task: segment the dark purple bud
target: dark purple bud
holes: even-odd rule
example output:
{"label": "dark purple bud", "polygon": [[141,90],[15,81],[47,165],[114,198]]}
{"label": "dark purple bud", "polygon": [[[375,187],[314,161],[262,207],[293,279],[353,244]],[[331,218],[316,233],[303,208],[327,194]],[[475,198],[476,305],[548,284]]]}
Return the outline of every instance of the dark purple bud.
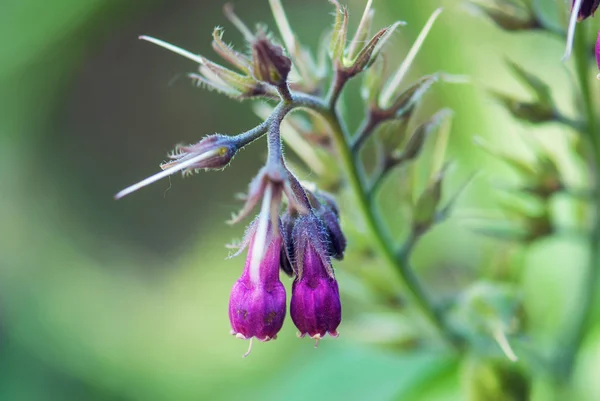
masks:
{"label": "dark purple bud", "polygon": [[[600,0],[582,0],[580,8],[578,14],[578,21],[581,21],[589,17],[594,15],[595,12],[600,4]],[[576,4],[577,0],[572,0],[572,7],[571,5],[572,10]]]}
{"label": "dark purple bud", "polygon": [[254,66],[254,75],[257,80],[265,82],[277,86],[285,84],[289,73],[291,69],[291,61],[284,53],[283,48],[271,42],[264,33],[259,32],[252,43],[252,54]]}
{"label": "dark purple bud", "polygon": [[322,338],[328,333],[335,338],[338,334],[337,329],[341,321],[341,305],[338,287],[327,251],[326,234],[319,219],[312,215],[307,215],[298,218],[295,225],[293,235],[295,247],[295,263],[297,276],[293,284],[290,311],[293,322],[299,330],[299,337],[308,336],[318,340]]}
{"label": "dark purple bud", "polygon": [[341,229],[339,215],[339,208],[333,196],[327,193],[320,191],[316,191],[315,195],[318,205],[315,205],[315,213],[322,221],[326,229],[328,241],[327,248],[330,256],[338,260],[342,260],[346,246],[346,239]]}
{"label": "dark purple bud", "polygon": [[[233,285],[229,305],[229,316],[232,328],[232,334],[241,339],[250,339],[255,337],[261,341],[275,339],[283,324],[286,311],[286,296],[285,289],[279,278],[280,254],[283,239],[279,233],[274,233],[270,226],[267,231],[266,238],[258,238],[260,231],[256,220],[250,227],[246,235],[250,237],[248,244],[248,254],[242,277]],[[262,249],[257,250],[256,243],[264,240],[264,246],[260,247],[264,249],[264,254],[254,266],[253,252],[262,252]]]}
{"label": "dark purple bud", "polygon": [[281,268],[289,277],[295,274],[293,265],[294,255],[294,250],[293,231],[297,216],[293,216],[289,211],[282,215],[281,219],[282,223],[282,230],[283,242],[281,250]]}

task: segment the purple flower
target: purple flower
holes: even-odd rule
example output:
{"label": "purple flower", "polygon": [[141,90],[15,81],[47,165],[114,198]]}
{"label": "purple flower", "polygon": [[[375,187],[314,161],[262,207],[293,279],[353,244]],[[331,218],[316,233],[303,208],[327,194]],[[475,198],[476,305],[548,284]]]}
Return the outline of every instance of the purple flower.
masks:
{"label": "purple flower", "polygon": [[[582,0],[577,16],[577,21],[581,21],[593,15],[597,9],[600,4],[600,0]],[[572,4],[571,8],[572,10],[576,6],[577,0],[572,0]]]}
{"label": "purple flower", "polygon": [[[261,233],[257,219],[249,228],[246,235],[246,240],[249,249],[243,273],[232,289],[229,306],[229,316],[232,328],[232,334],[241,339],[251,339],[255,337],[261,341],[267,341],[275,339],[283,324],[286,311],[286,296],[285,289],[279,278],[280,254],[282,243],[280,232],[274,233],[270,226],[267,230],[265,238],[259,238]],[[264,248],[264,255],[256,261],[253,257],[254,252],[261,252]],[[257,242],[263,242],[263,245],[256,247]]]}
{"label": "purple flower", "polygon": [[318,218],[312,214],[298,218],[293,231],[294,247],[294,258],[293,263],[297,275],[292,288],[292,297],[290,307],[290,313],[294,323],[299,330],[299,337],[307,335],[312,338],[318,340],[324,337],[327,333],[334,337],[338,336],[337,329],[341,321],[341,305],[337,281],[336,281],[327,248],[327,232]]}

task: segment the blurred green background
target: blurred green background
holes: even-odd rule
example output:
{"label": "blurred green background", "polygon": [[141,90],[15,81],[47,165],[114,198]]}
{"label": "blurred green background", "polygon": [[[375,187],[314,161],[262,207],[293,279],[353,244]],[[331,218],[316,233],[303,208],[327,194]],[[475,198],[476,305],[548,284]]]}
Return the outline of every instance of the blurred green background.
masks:
{"label": "blurred green background", "polygon": [[[349,306],[338,340],[324,340],[316,351],[311,341],[297,339],[289,318],[276,342],[256,345],[250,358],[241,359],[248,343],[231,338],[226,310],[230,288],[241,272],[244,257],[225,260],[229,252],[224,245],[241,236],[244,228],[223,223],[239,205],[233,195],[244,190],[265,157],[265,148],[258,143],[243,152],[226,171],[162,181],[116,203],[112,194],[155,171],[175,143],[190,143],[211,132],[238,133],[258,123],[249,106],[194,87],[184,75],[196,68],[191,62],[137,39],[140,34],[150,34],[215,59],[209,45],[214,25],[226,26],[225,37],[242,47],[241,36],[223,17],[221,1],[161,0],[2,0],[0,10],[0,401],[141,400],[461,400],[459,363],[438,352],[395,351],[368,343],[385,329],[374,323],[358,332],[350,329],[362,306],[346,292],[342,295]],[[473,85],[438,85],[430,101],[433,106],[448,106],[456,111],[449,156],[459,160],[455,183],[477,170],[483,173],[466,194],[463,207],[489,207],[489,175],[512,177],[510,171],[472,146],[472,136],[483,135],[502,148],[528,156],[518,136],[526,129],[512,121],[508,114],[483,95],[482,85],[522,95],[522,90],[505,70],[503,59],[507,54],[552,83],[559,100],[570,96],[568,76],[559,62],[562,44],[539,35],[507,36],[488,21],[464,10],[459,1],[425,0],[416,1],[374,0],[380,27],[401,18],[409,24],[397,33],[390,46],[392,57],[399,61],[432,11],[441,4],[447,7],[420,54],[412,75],[440,71],[473,76]],[[549,240],[527,252],[523,277],[526,306],[534,317],[531,328],[541,341],[550,338],[571,306],[567,289],[576,284],[585,258],[583,245],[565,238]],[[456,219],[427,238],[423,247],[434,247],[436,252],[419,252],[416,263],[431,282],[444,282],[432,266],[460,266],[466,272],[459,282],[474,278],[495,243],[482,242]],[[288,1],[283,2],[299,38],[315,48],[323,30],[331,24],[332,7],[324,0]],[[592,372],[599,367],[600,331],[586,341],[589,356],[576,381],[584,394],[600,394]],[[567,136],[549,125],[534,130],[562,160],[566,176],[579,180],[578,168],[563,152]],[[250,24],[262,21],[274,26],[266,0],[237,1],[236,12]],[[354,0],[349,4],[355,27],[365,4]],[[339,266],[341,288],[345,288],[343,271],[345,262]]]}

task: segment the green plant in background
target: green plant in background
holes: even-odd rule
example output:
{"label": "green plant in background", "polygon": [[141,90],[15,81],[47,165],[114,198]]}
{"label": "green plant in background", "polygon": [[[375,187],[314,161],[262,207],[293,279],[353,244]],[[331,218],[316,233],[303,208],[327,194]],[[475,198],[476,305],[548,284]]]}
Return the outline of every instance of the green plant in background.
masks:
{"label": "green plant in background", "polygon": [[[383,53],[390,38],[402,21],[373,33],[371,0],[367,4],[353,38],[348,37],[349,14],[346,8],[334,1],[336,20],[316,58],[300,43],[291,28],[278,0],[269,0],[285,50],[260,26],[254,33],[226,6],[226,15],[248,41],[252,54],[240,53],[223,41],[220,27],[213,32],[213,49],[236,69],[231,70],[192,52],[151,37],[140,37],[199,63],[199,72],[188,75],[201,85],[239,100],[266,100],[253,108],[265,121],[240,135],[209,135],[194,145],[178,146],[161,172],[116,194],[117,199],[173,173],[225,168],[240,149],[266,135],[268,147],[267,162],[251,183],[244,208],[231,222],[239,222],[261,203],[259,215],[249,226],[239,252],[248,246],[248,255],[243,275],[232,288],[229,311],[232,333],[242,339],[267,341],[276,338],[286,315],[286,295],[278,275],[279,268],[294,277],[289,313],[300,334],[319,340],[328,334],[336,337],[342,314],[338,286],[330,259],[347,258],[347,272],[360,286],[402,317],[410,316],[417,328],[411,333],[395,333],[393,341],[403,349],[414,347],[438,349],[463,361],[464,386],[470,400],[529,400],[536,382],[552,377],[558,397],[568,397],[573,366],[593,317],[600,256],[599,179],[600,143],[589,79],[591,46],[583,29],[575,35],[575,21],[592,15],[599,2],[573,1],[570,28],[565,29],[538,11],[533,0],[495,0],[471,2],[505,29],[513,31],[542,30],[567,40],[567,58],[572,37],[579,91],[576,102],[585,117],[569,118],[555,105],[548,84],[513,62],[509,67],[532,93],[532,100],[524,101],[502,93],[491,94],[517,118],[532,124],[555,122],[582,133],[573,143],[572,152],[587,163],[591,188],[574,188],[562,175],[560,166],[543,146],[527,138],[536,158],[528,162],[478,141],[482,148],[512,165],[523,179],[523,186],[512,190],[500,207],[512,220],[500,227],[491,222],[477,228],[481,233],[510,241],[504,252],[515,252],[547,237],[561,234],[554,220],[552,203],[557,195],[568,194],[581,212],[581,229],[589,239],[590,259],[584,288],[575,292],[580,298],[577,314],[550,356],[529,337],[519,289],[519,274],[507,259],[497,274],[463,288],[453,288],[448,299],[435,295],[416,274],[410,259],[420,240],[448,218],[461,190],[444,200],[443,185],[452,165],[445,161],[452,113],[445,108],[424,121],[419,111],[426,93],[437,81],[454,79],[443,72],[425,76],[406,86],[403,80],[441,9],[435,11],[398,68],[390,68]],[[362,77],[360,92],[365,112],[361,124],[350,130],[344,105],[346,85],[354,77]],[[402,187],[394,199],[384,196],[393,175]],[[297,155],[297,162],[284,158],[282,138]],[[402,289],[390,283],[391,273],[399,279]],[[311,173],[311,183],[296,178]],[[345,233],[351,245],[346,252]],[[373,261],[374,254],[385,266]]]}

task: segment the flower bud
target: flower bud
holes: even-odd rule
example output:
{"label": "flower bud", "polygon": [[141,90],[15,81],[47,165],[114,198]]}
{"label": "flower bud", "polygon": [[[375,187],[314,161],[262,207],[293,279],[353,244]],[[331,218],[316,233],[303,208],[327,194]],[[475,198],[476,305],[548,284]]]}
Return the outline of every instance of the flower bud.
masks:
{"label": "flower bud", "polygon": [[297,216],[294,216],[288,211],[281,215],[283,243],[281,250],[281,269],[289,276],[295,275],[293,264],[292,262],[294,258],[294,252],[293,231]]}
{"label": "flower bud", "polygon": [[254,76],[259,80],[277,86],[284,84],[286,81],[292,65],[291,61],[284,53],[283,48],[271,42],[264,34],[259,32],[252,44],[252,51],[254,67]]}
{"label": "flower bud", "polygon": [[178,145],[170,156],[168,157],[173,160],[160,165],[163,170],[171,168],[193,158],[198,155],[205,154],[209,152],[213,152],[212,156],[208,158],[193,164],[184,169],[185,174],[198,169],[221,169],[226,167],[233,158],[239,148],[230,136],[218,134],[214,134],[206,137],[201,140],[196,144],[184,146]]}
{"label": "flower bud", "polygon": [[327,232],[328,240],[327,248],[330,257],[338,260],[342,260],[346,246],[346,239],[341,229],[339,213],[339,209],[335,200],[332,195],[322,191],[315,191],[314,195],[315,195],[317,205],[313,205],[315,208],[315,213],[321,220]]}
{"label": "flower bud", "polygon": [[281,235],[274,233],[271,227],[267,230],[265,241],[266,250],[258,266],[258,271],[252,271],[252,256],[254,243],[261,238],[256,238],[258,231],[254,222],[246,234],[250,237],[246,262],[242,276],[233,286],[229,304],[229,316],[232,329],[232,334],[241,339],[248,339],[255,337],[262,341],[267,341],[271,339],[275,339],[283,324],[286,311],[286,298],[285,289],[279,278],[280,254],[282,243]]}
{"label": "flower bud", "polygon": [[349,14],[347,8],[342,6],[335,0],[329,0],[336,6],[336,18],[331,37],[329,53],[333,62],[342,65],[345,51],[348,27]]}
{"label": "flower bud", "polygon": [[435,222],[439,204],[442,196],[442,186],[446,171],[445,168],[435,176],[433,182],[431,182],[418,199],[415,205],[413,213],[413,232],[417,234],[421,234],[431,226]]}
{"label": "flower bud", "polygon": [[186,146],[180,146],[176,148],[174,153],[169,156],[173,161],[161,164],[162,171],[126,188],[115,195],[115,199],[119,199],[139,189],[177,172],[191,173],[199,169],[221,169],[227,166],[239,149],[238,139],[224,135],[216,134],[205,137],[198,144]]}
{"label": "flower bud", "polygon": [[294,228],[293,237],[295,241],[295,263],[297,275],[292,288],[292,297],[290,305],[290,312],[293,322],[299,330],[299,336],[302,337],[308,334],[311,338],[318,340],[324,337],[328,333],[335,338],[338,334],[336,330],[341,321],[341,305],[338,286],[327,252],[324,231],[320,221],[313,215],[307,215],[298,218]]}
{"label": "flower bud", "polygon": [[551,105],[538,100],[531,102],[522,101],[500,93],[492,93],[492,95],[516,118],[520,120],[532,123],[539,123],[552,121],[556,119],[555,111]]}
{"label": "flower bud", "polygon": [[523,2],[512,1],[500,2],[496,0],[481,0],[469,3],[477,10],[486,15],[501,28],[510,31],[528,30],[538,28],[540,24],[531,8]]}
{"label": "flower bud", "polygon": [[[594,15],[595,12],[600,4],[600,0],[582,0],[580,8],[578,12],[577,21],[581,21],[589,17]],[[572,0],[572,4],[571,6],[572,12],[577,0]]]}

